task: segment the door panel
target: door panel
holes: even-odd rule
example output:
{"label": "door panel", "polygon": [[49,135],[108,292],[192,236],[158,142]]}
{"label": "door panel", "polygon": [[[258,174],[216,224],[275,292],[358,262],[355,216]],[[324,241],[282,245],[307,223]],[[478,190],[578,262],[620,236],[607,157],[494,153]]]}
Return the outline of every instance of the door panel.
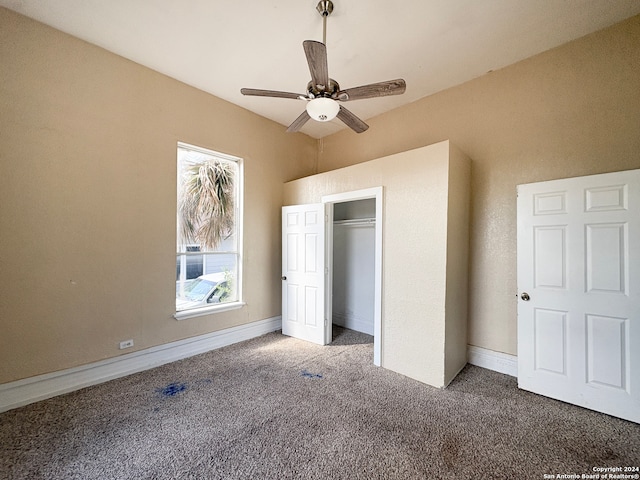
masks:
{"label": "door panel", "polygon": [[626,271],[628,261],[625,257],[625,236],[626,224],[620,223],[614,224],[586,224],[586,262],[587,292],[597,292],[622,294],[626,293],[625,283]]}
{"label": "door panel", "polygon": [[286,304],[286,308],[283,313],[283,320],[289,322],[298,323],[298,310],[299,312],[298,303],[298,285],[286,284],[284,288],[286,288],[286,292],[284,292]]}
{"label": "door panel", "polygon": [[534,240],[533,251],[535,268],[534,272],[535,286],[538,288],[547,288],[566,289],[566,226],[560,225],[558,226],[552,226],[534,227]]}
{"label": "door panel", "polygon": [[640,343],[640,170],[622,172],[523,185],[518,186],[518,287],[521,295],[518,305],[518,383],[521,388],[640,423]]}
{"label": "door panel", "polygon": [[595,315],[587,315],[586,323],[587,333],[587,379],[588,383],[626,390],[625,372],[628,368],[626,354],[627,347],[626,334],[628,319]]}
{"label": "door panel", "polygon": [[567,312],[561,311],[535,308],[534,313],[534,334],[535,352],[534,362],[536,370],[549,372],[566,376],[567,339]]}
{"label": "door panel", "polygon": [[283,207],[282,212],[283,243],[282,288],[282,304],[283,334],[324,345],[331,336],[325,332],[331,327],[325,320],[325,229],[326,223],[325,204],[315,204]]}

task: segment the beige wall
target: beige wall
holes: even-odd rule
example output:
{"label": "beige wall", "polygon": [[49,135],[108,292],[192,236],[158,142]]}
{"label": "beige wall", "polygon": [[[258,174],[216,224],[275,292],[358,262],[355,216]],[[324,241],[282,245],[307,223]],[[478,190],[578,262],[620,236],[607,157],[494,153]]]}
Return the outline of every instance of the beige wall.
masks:
{"label": "beige wall", "polygon": [[454,145],[448,142],[450,150],[449,155],[449,164],[447,204],[447,220],[448,230],[446,252],[447,271],[446,282],[445,315],[445,373],[444,384],[448,385],[467,363],[468,309],[468,295],[469,233],[470,189],[470,159]]}
{"label": "beige wall", "polygon": [[[462,342],[449,341],[450,365],[457,365],[454,375],[466,362],[466,312],[461,312],[466,303],[466,297],[458,299],[460,308],[445,312],[445,303],[453,301],[446,287],[465,291],[467,282],[466,257],[447,285],[448,266],[455,265],[454,255],[448,258],[448,248],[461,248],[460,255],[465,258],[468,239],[461,239],[465,232],[464,226],[456,224],[456,231],[448,231],[449,177],[453,178],[457,191],[468,189],[468,159],[457,150],[451,164],[459,168],[455,171],[450,170],[450,144],[446,141],[440,143],[289,182],[284,187],[284,200],[286,205],[321,202],[322,196],[353,191],[380,186],[384,187],[383,197],[382,338],[382,366],[434,386],[443,387],[450,379],[445,379],[445,322],[457,323],[454,329],[462,338]],[[465,216],[466,206],[463,199],[454,205],[456,217]],[[448,233],[458,236],[449,242]]]}
{"label": "beige wall", "polygon": [[640,15],[620,24],[456,87],[369,120],[370,130],[358,136],[346,130],[323,139],[318,171],[322,172],[449,139],[472,159],[469,339],[470,344],[510,354],[516,354],[516,184],[636,168],[640,168]]}
{"label": "beige wall", "polygon": [[[0,11],[0,383],[88,363],[124,353],[118,349],[119,340],[134,339],[135,350],[279,315],[280,309],[280,264],[280,211],[283,181],[310,174],[316,162],[317,141],[300,134],[286,134],[282,126],[86,43],[1,8]],[[176,185],[176,142],[182,141],[245,158],[244,291],[246,308],[177,322],[172,316],[174,309]]]}

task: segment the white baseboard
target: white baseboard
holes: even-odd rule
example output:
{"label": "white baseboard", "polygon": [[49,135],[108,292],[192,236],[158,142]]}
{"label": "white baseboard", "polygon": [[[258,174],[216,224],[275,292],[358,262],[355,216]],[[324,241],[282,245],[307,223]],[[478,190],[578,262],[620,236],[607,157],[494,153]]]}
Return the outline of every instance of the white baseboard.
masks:
{"label": "white baseboard", "polygon": [[518,372],[517,365],[517,356],[494,351],[474,346],[468,345],[468,363],[481,367],[512,376],[517,377]]}
{"label": "white baseboard", "polygon": [[281,316],[268,319],[162,345],[101,361],[65,370],[37,376],[0,385],[0,413],[5,411],[59,395],[152,368],[266,334],[282,328]]}
{"label": "white baseboard", "polygon": [[372,318],[370,322],[361,320],[351,315],[347,314],[336,313],[334,312],[332,316],[332,320],[334,324],[341,326],[345,328],[370,335],[374,336],[374,324]]}

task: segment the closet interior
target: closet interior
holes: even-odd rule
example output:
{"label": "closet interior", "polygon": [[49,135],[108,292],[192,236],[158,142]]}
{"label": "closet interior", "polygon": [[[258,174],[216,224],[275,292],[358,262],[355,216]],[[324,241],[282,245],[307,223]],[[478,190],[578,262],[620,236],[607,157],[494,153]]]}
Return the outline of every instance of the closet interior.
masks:
{"label": "closet interior", "polygon": [[372,335],[374,335],[375,272],[375,228],[376,206],[375,198],[334,203],[333,228],[333,252],[332,321],[336,325]]}

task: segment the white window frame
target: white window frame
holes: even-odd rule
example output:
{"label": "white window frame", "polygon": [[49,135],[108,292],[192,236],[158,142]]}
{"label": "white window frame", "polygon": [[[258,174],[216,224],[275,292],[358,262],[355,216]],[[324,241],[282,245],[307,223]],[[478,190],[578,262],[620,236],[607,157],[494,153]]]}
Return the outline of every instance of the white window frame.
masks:
{"label": "white window frame", "polygon": [[[238,167],[238,180],[235,185],[236,191],[236,202],[235,209],[237,245],[236,257],[237,265],[237,278],[236,282],[237,300],[232,302],[223,303],[185,310],[177,311],[172,316],[177,320],[182,320],[222,312],[238,309],[242,307],[246,304],[243,300],[242,289],[243,267],[242,263],[243,255],[243,228],[244,212],[243,208],[244,192],[244,163],[242,158],[178,141],[176,149],[182,148],[195,151],[221,159],[235,162]],[[202,255],[221,253],[234,253],[232,252],[201,252]],[[179,255],[178,251],[175,256]]]}

